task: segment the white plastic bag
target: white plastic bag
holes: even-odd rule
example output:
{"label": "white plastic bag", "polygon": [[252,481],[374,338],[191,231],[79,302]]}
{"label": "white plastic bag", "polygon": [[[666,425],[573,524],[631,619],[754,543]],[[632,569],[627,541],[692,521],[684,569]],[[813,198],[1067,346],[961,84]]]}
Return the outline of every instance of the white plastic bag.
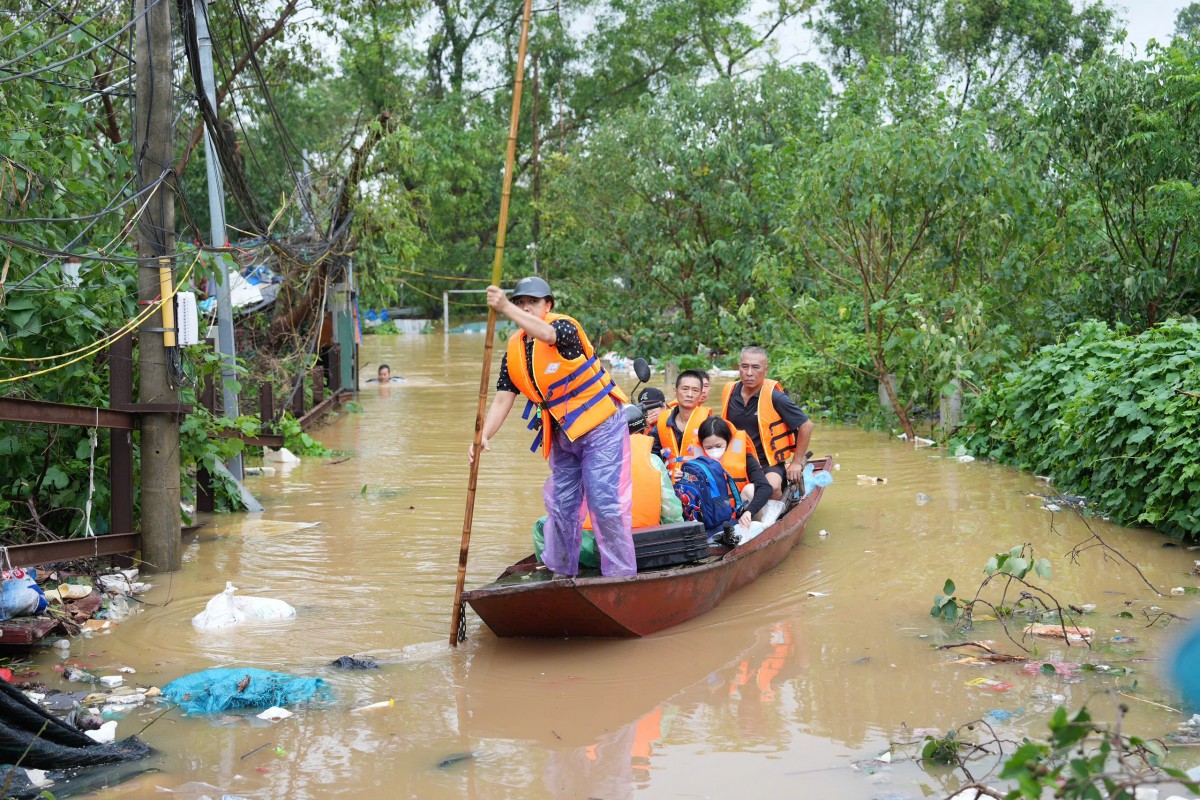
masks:
{"label": "white plastic bag", "polygon": [[227,582],[226,590],[210,599],[204,611],[193,617],[192,623],[195,628],[203,630],[219,629],[238,625],[245,619],[244,615],[237,607],[234,601],[234,595],[236,589],[231,582]]}
{"label": "white plastic bag", "polygon": [[208,602],[205,611],[193,617],[192,623],[197,629],[208,630],[236,626],[247,619],[266,620],[277,620],[294,618],[296,614],[295,609],[284,601],[271,598],[244,596],[235,596],[237,589],[231,582],[227,582],[226,589],[220,594],[215,596]]}

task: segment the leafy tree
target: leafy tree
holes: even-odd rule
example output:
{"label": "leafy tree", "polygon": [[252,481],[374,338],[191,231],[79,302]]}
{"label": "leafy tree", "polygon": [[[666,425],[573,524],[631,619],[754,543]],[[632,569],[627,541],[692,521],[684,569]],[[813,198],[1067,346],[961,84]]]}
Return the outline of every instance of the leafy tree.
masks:
{"label": "leafy tree", "polygon": [[595,130],[583,152],[570,151],[555,167],[543,211],[548,232],[547,249],[555,274],[568,279],[574,313],[593,318],[645,355],[694,351],[698,341],[722,351],[744,344],[743,336],[757,324],[738,310],[753,297],[752,272],[760,260],[782,250],[770,192],[779,191],[768,176],[787,172],[780,161],[796,157],[803,141],[815,138],[829,89],[827,78],[817,69],[768,69],[754,79],[723,79],[698,87],[686,81],[676,82],[661,102],[645,102]]}
{"label": "leafy tree", "polygon": [[902,60],[922,67],[957,87],[960,111],[973,104],[982,110],[996,105],[1007,106],[1010,92],[1023,89],[1047,57],[1058,54],[1072,63],[1085,62],[1105,44],[1113,29],[1113,11],[1101,0],[1093,0],[1078,7],[1068,0],[829,0],[811,24],[836,76],[847,82],[874,62]]}
{"label": "leafy tree", "polygon": [[[818,277],[815,289],[777,271],[772,284],[803,296],[853,295],[870,367],[847,361],[842,366],[864,372],[884,390],[906,433],[913,437],[912,407],[933,402],[950,381],[974,378],[996,368],[995,356],[1013,346],[1002,341],[1009,328],[992,324],[992,309],[1012,304],[1014,289],[1034,284],[1044,267],[1037,236],[1031,236],[1026,224],[1038,218],[1038,152],[1045,145],[1034,137],[1012,154],[994,149],[982,115],[967,114],[953,127],[945,127],[946,107],[928,114],[882,124],[872,116],[838,115],[831,124],[828,141],[811,153],[797,174],[786,232],[808,268]],[[813,336],[808,305],[803,302],[787,311],[803,335]],[[1012,281],[998,290],[993,282],[1000,273]]]}
{"label": "leafy tree", "polygon": [[1139,327],[1152,326],[1173,314],[1191,314],[1200,308],[1200,231],[1197,227],[1200,199],[1195,177],[1200,163],[1200,128],[1195,111],[1200,105],[1200,45],[1179,38],[1171,47],[1151,46],[1145,59],[1130,60],[1114,54],[1097,59],[1078,69],[1056,59],[1040,92],[1041,125],[1057,133],[1055,144],[1061,155],[1053,164],[1065,198],[1080,213],[1095,215],[1102,235],[1093,244],[1086,270],[1080,275],[1081,293],[1094,315]]}
{"label": "leafy tree", "polygon": [[1174,31],[1175,36],[1195,39],[1200,31],[1200,2],[1192,2],[1178,10],[1176,17]]}

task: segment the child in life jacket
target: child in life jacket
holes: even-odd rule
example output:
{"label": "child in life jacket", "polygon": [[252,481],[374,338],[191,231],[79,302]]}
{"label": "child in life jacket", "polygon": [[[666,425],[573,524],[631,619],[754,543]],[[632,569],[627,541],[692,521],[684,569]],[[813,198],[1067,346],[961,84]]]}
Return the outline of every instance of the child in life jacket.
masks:
{"label": "child in life jacket", "polygon": [[[718,461],[734,481],[746,506],[737,524],[745,529],[752,529],[752,519],[757,518],[765,527],[776,520],[784,504],[778,502],[779,509],[771,508],[772,515],[769,520],[759,513],[771,503],[771,486],[756,457],[752,443],[744,432],[735,430],[722,418],[713,416],[705,420],[698,429],[698,436],[705,455]],[[743,540],[750,538],[742,531]]]}

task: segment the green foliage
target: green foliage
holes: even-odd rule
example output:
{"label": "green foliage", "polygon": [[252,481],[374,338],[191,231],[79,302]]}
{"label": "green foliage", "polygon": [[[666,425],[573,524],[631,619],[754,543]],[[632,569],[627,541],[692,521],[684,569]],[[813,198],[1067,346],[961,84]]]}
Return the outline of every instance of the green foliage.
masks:
{"label": "green foliage", "polygon": [[[1103,55],[1080,68],[1054,59],[1040,85],[1038,112],[1042,128],[1053,133],[1063,203],[1070,206],[1070,213],[1088,218],[1097,235],[1080,235],[1077,252],[1078,294],[1090,312],[1110,321],[1148,327],[1175,314],[1194,314],[1200,307],[1200,188],[1195,177],[1200,166],[1200,130],[1194,110],[1200,97],[1200,43],[1180,38],[1168,47],[1150,46],[1145,59],[1128,59],[1116,54]],[[1129,108],[1128,114],[1110,114],[1111,108]]]}
{"label": "green foliage", "polygon": [[1132,799],[1135,787],[1178,782],[1194,794],[1200,787],[1181,770],[1165,766],[1166,747],[1159,741],[1121,735],[1119,726],[1102,725],[1094,722],[1087,708],[1083,707],[1072,716],[1060,705],[1049,722],[1050,737],[1045,743],[1026,739],[1005,762],[999,777],[1003,780],[1015,781],[1016,787],[1006,794],[1007,800],[1039,800],[1048,791],[1065,800],[1098,800],[1103,797]]}
{"label": "green foliage", "polygon": [[953,622],[961,615],[963,603],[954,594],[956,587],[952,580],[947,578],[942,593],[936,596],[930,613],[935,619],[940,617]]}
{"label": "green foliage", "polygon": [[929,735],[925,737],[921,757],[925,761],[947,766],[957,765],[959,761],[959,755],[962,748],[962,743],[958,738],[957,731],[951,730],[942,738]]}
{"label": "green foliage", "polygon": [[559,306],[580,317],[593,337],[609,331],[627,343],[632,352],[647,356],[694,351],[698,342],[717,352],[733,352],[748,340],[765,339],[767,321],[753,309],[754,271],[762,260],[785,249],[777,236],[779,199],[772,195],[787,190],[784,177],[798,149],[817,134],[819,117],[829,94],[828,77],[812,68],[799,70],[768,69],[753,78],[722,79],[699,87],[692,81],[675,82],[661,99],[618,114],[594,130],[586,149],[559,159],[550,170],[548,198],[543,202],[547,255],[569,280]]}
{"label": "green foliage", "polygon": [[[252,415],[243,415],[236,418],[218,417],[198,402],[195,386],[202,386],[207,381],[216,386],[222,385],[223,358],[220,354],[207,348],[195,348],[189,352],[197,358],[193,363],[192,385],[181,387],[181,401],[192,405],[193,409],[180,424],[180,467],[185,474],[192,474],[202,469],[209,473],[214,493],[214,508],[218,511],[235,511],[244,509],[240,492],[235,483],[217,469],[217,462],[224,463],[245,451],[244,440],[235,436],[223,437],[219,434],[231,431],[250,437],[257,435],[261,428],[259,419]],[[197,491],[193,482],[185,481],[181,484],[181,495],[185,502],[194,502]],[[234,365],[234,376],[244,377],[247,371],[242,363]],[[235,378],[233,382],[240,392],[240,385]]]}
{"label": "green foliage", "polygon": [[1005,375],[972,403],[966,411],[967,434],[957,440],[971,452],[1043,474],[1052,474],[1061,491],[1088,497],[1090,510],[1122,524],[1147,524],[1169,534],[1189,538],[1200,536],[1200,521],[1193,502],[1200,492],[1200,467],[1192,455],[1200,450],[1200,401],[1188,394],[1200,387],[1200,324],[1169,322],[1135,336],[1096,322],[1084,324],[1064,343],[1045,347],[1032,359]]}
{"label": "green foliage", "polygon": [[297,456],[309,456],[324,457],[330,455],[332,451],[320,444],[308,434],[304,432],[299,423],[291,414],[285,412],[277,427],[284,440],[284,447]]}

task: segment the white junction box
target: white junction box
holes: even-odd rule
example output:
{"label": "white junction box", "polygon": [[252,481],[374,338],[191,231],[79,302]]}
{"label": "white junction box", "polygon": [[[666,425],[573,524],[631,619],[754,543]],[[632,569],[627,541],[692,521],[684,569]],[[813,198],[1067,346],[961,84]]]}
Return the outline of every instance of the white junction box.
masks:
{"label": "white junction box", "polygon": [[198,313],[195,292],[177,292],[176,297],[176,310],[177,342],[178,346],[191,346],[200,344],[198,328]]}

